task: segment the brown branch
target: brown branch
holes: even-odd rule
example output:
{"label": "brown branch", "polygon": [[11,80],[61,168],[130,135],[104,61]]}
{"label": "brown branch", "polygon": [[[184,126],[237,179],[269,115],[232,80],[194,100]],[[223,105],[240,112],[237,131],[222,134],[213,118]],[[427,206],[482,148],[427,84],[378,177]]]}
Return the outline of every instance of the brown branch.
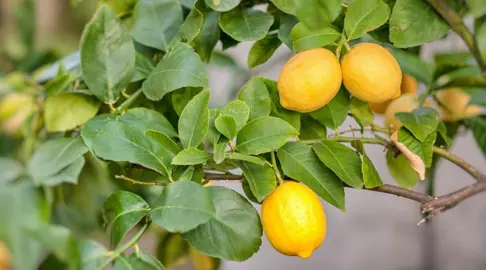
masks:
{"label": "brown branch", "polygon": [[384,184],[383,186],[371,189],[367,189],[367,190],[390,194],[409,199],[422,203],[425,203],[435,198],[432,197],[418,192],[417,192],[399,187],[387,184]]}
{"label": "brown branch", "polygon": [[427,212],[446,207],[451,208],[466,199],[476,194],[481,192],[486,191],[486,182],[481,182],[477,183],[465,187],[449,194],[441,196],[437,198],[424,203],[422,207],[423,211]]}

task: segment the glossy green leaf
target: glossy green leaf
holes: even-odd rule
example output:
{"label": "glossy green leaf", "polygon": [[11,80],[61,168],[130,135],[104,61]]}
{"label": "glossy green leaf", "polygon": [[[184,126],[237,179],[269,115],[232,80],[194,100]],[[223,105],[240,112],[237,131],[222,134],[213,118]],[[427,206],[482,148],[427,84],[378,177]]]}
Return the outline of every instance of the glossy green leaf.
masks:
{"label": "glossy green leaf", "polygon": [[486,117],[477,116],[475,117],[467,118],[466,121],[468,125],[471,129],[473,133],[476,143],[486,157]]}
{"label": "glossy green leaf", "polygon": [[356,0],[350,4],[347,10],[346,15],[344,22],[344,27],[348,40],[356,39],[360,37],[366,33],[375,29],[386,23],[390,15],[390,7],[381,0]]}
{"label": "glossy green leaf", "polygon": [[432,163],[433,150],[433,146],[435,142],[437,134],[438,133],[434,132],[427,136],[425,140],[422,142],[415,137],[410,131],[402,127],[399,131],[398,136],[399,142],[403,143],[407,148],[417,155],[422,159],[424,163],[426,168],[430,167]]}
{"label": "glossy green leaf", "polygon": [[240,1],[241,0],[205,0],[206,5],[216,11],[223,12],[229,11],[239,5]]}
{"label": "glossy green leaf", "polygon": [[248,55],[247,63],[249,68],[253,68],[267,62],[275,52],[279,48],[282,43],[279,38],[277,34],[271,34],[262,39],[255,42],[251,48]]}
{"label": "glossy green leaf", "polygon": [[315,120],[307,114],[302,114],[301,117],[301,128],[299,138],[303,140],[315,139],[326,138],[327,136],[327,131],[326,127],[317,121]]}
{"label": "glossy green leaf", "polygon": [[206,222],[216,215],[215,208],[215,203],[211,198],[210,190],[196,183],[187,181],[180,181],[167,185],[164,189],[160,197],[153,207],[150,216],[154,223],[171,232],[186,232],[193,229]]}
{"label": "glossy green leaf", "polygon": [[5,157],[0,157],[0,172],[2,172],[0,175],[0,185],[4,184],[8,182],[16,180],[16,179],[22,175],[24,169],[21,163],[13,159],[12,159]]}
{"label": "glossy green leaf", "polygon": [[202,91],[202,88],[198,87],[186,87],[179,89],[171,93],[171,97],[172,105],[178,116],[179,115],[180,116],[183,110],[190,100],[193,98]]}
{"label": "glossy green leaf", "polygon": [[432,108],[425,107],[421,107],[413,110],[412,112],[403,112],[397,113],[395,117],[402,122],[403,126],[409,130],[419,141],[423,142],[429,135],[437,130],[438,125],[440,121],[438,113]]}
{"label": "glossy green leaf", "polygon": [[197,8],[193,8],[189,13],[184,22],[181,26],[171,42],[170,47],[172,47],[179,42],[191,43],[196,37],[200,32],[203,25],[203,19],[204,21],[203,15]]}
{"label": "glossy green leaf", "polygon": [[296,112],[288,110],[282,107],[280,103],[280,99],[279,94],[277,88],[277,84],[275,81],[264,78],[261,78],[266,86],[270,96],[271,100],[271,110],[270,115],[280,118],[284,120],[294,127],[295,129],[300,130],[300,114]]}
{"label": "glossy green leaf", "polygon": [[106,103],[114,103],[119,97],[121,93],[129,84],[135,69],[135,49],[130,36],[123,24],[108,7],[102,6],[97,11],[90,22],[86,25],[81,38],[80,52],[81,56],[81,67],[84,80],[93,94]]}
{"label": "glossy green leaf", "polygon": [[430,84],[432,77],[432,72],[434,68],[433,65],[428,63],[421,59],[416,55],[412,53],[397,49],[392,49],[389,50],[398,62],[401,68],[403,73],[411,75],[419,81],[427,85]]}
{"label": "glossy green leaf", "polygon": [[318,29],[325,25],[330,23],[335,20],[338,16],[341,10],[341,0],[294,0],[295,10],[295,14],[299,20],[305,24],[309,27],[313,29]]}
{"label": "glossy green leaf", "polygon": [[145,200],[136,194],[126,191],[117,191],[107,198],[103,206],[103,218],[110,233],[110,245],[113,249],[118,245],[125,235],[131,230],[149,213],[150,209]]}
{"label": "glossy green leaf", "polygon": [[365,102],[353,97],[350,101],[349,108],[351,113],[355,119],[361,127],[367,126],[373,124],[374,120],[374,115],[371,111],[367,102]]}
{"label": "glossy green leaf", "polygon": [[93,140],[97,136],[100,131],[102,131],[105,125],[110,122],[119,121],[119,117],[113,114],[101,114],[91,119],[84,125],[82,130],[81,131],[81,135],[86,146],[90,149],[92,149]]}
{"label": "glossy green leaf", "polygon": [[253,254],[259,250],[261,244],[262,228],[258,212],[253,207],[246,199],[234,191],[224,187],[207,187],[210,193],[214,204],[216,208],[216,213],[207,222],[188,232],[182,235],[194,249],[210,256],[220,258],[225,260],[242,261],[250,258]]}
{"label": "glossy green leaf", "polygon": [[240,161],[237,163],[243,172],[243,174],[250,187],[251,192],[254,195],[258,202],[262,202],[267,196],[275,190],[277,186],[277,182],[275,174],[272,168],[266,163],[262,164],[257,164],[253,162],[245,161]]}
{"label": "glossy green leaf", "polygon": [[289,124],[283,120],[279,118],[267,116],[255,119],[246,124],[237,136],[236,148],[239,152],[250,155],[265,153],[276,150],[282,146],[291,138],[296,136],[300,133]]}
{"label": "glossy green leaf", "polygon": [[87,270],[96,269],[104,265],[109,258],[107,251],[103,245],[93,240],[84,239],[86,240],[81,240],[78,244],[82,261],[82,265],[81,270]]}
{"label": "glossy green leaf", "polygon": [[131,126],[145,133],[149,129],[161,132],[170,137],[177,137],[177,133],[173,127],[167,119],[161,114],[156,111],[141,107],[138,107],[127,110],[120,118],[119,116],[119,121]]}
{"label": "glossy green leaf", "polygon": [[229,115],[233,117],[235,121],[236,127],[236,132],[239,132],[247,122],[249,118],[250,113],[250,109],[248,105],[243,101],[239,100],[234,100],[226,105],[221,111],[222,116],[223,115]]}
{"label": "glossy green leaf", "polygon": [[265,160],[259,157],[247,155],[241,153],[235,152],[233,152],[228,155],[228,159],[243,161],[260,165],[266,165],[270,164]]}
{"label": "glossy green leaf", "polygon": [[165,268],[161,262],[151,255],[143,251],[133,252],[130,256],[124,257],[126,256],[120,256],[115,263],[114,270],[133,270],[137,269],[144,270],[164,270]]}
{"label": "glossy green leaf", "polygon": [[183,87],[204,87],[208,85],[208,76],[198,54],[193,51],[192,47],[184,43],[178,43],[172,50],[168,52],[158,64],[143,84],[143,91],[146,97],[151,100],[160,100],[168,93]]}
{"label": "glossy green leaf", "polygon": [[434,8],[425,1],[419,0],[397,0],[395,4],[389,21],[390,27],[390,39],[396,47],[403,48],[416,46],[442,38],[449,30],[449,25],[435,12]]}
{"label": "glossy green leaf", "polygon": [[204,21],[201,29],[199,33],[196,37],[193,42],[193,46],[195,50],[199,55],[202,61],[208,62],[210,59],[214,48],[216,44],[219,39],[221,30],[218,23],[220,15],[220,13],[211,9],[207,7],[202,0],[200,0],[196,3],[196,7],[201,13],[202,11]]}
{"label": "glossy green leaf", "polygon": [[169,137],[163,133],[159,131],[148,129],[145,134],[150,137],[162,147],[162,148],[171,153],[175,156],[176,155],[181,151],[181,149],[177,143],[176,143]]}
{"label": "glossy green leaf", "polygon": [[139,0],[133,12],[133,23],[132,35],[134,40],[144,45],[164,51],[166,51],[171,41],[176,35],[183,22],[182,8],[177,0]]}
{"label": "glossy green leaf", "polygon": [[216,118],[214,123],[217,130],[227,138],[232,139],[237,136],[235,135],[237,134],[235,118],[233,116],[229,115],[220,115],[220,116]]}
{"label": "glossy green leaf", "polygon": [[395,151],[388,151],[386,155],[386,159],[388,168],[390,173],[399,185],[404,188],[411,189],[417,183],[418,179],[417,173],[412,169],[407,159],[403,154],[395,155]]}
{"label": "glossy green leaf", "polygon": [[238,95],[238,99],[244,101],[248,106],[250,108],[249,119],[252,120],[260,117],[269,116],[271,109],[271,100],[267,89],[261,78],[257,77],[252,77],[241,89]]}
{"label": "glossy green leaf", "polygon": [[207,137],[208,139],[214,147],[217,143],[218,143],[221,136],[221,134],[216,128],[214,122],[216,118],[220,115],[220,110],[218,109],[210,109],[209,112],[209,119]]}
{"label": "glossy green leaf", "polygon": [[296,12],[296,7],[295,0],[271,0],[271,1],[277,8],[286,13],[291,14],[295,14]]}
{"label": "glossy green leaf", "polygon": [[141,54],[137,52],[136,54],[135,69],[134,73],[131,79],[131,82],[136,82],[147,78],[152,71],[155,67],[151,60],[147,58]]}
{"label": "glossy green leaf", "polygon": [[53,96],[47,98],[44,105],[44,119],[46,127],[49,132],[55,132],[71,130],[83,124],[96,115],[97,112],[101,104],[98,100],[90,96],[79,94],[74,94],[69,93],[65,94],[61,94]]}
{"label": "glossy green leaf", "polygon": [[361,159],[358,153],[338,142],[329,140],[323,140],[323,141],[313,145],[312,148],[321,161],[339,177],[345,183],[355,188],[361,188],[363,185],[363,176],[361,170]]}
{"label": "glossy green leaf", "polygon": [[289,142],[278,150],[277,154],[282,166],[284,174],[308,186],[322,198],[331,204],[344,211],[345,210],[344,189],[343,184],[335,174],[321,162],[310,146],[299,142]]}
{"label": "glossy green leaf", "polygon": [[186,149],[196,147],[200,144],[206,135],[208,131],[209,121],[209,112],[208,105],[210,96],[210,92],[208,90],[204,90],[193,98],[187,105],[182,112],[180,117],[178,126],[179,130],[179,136],[182,144]]}
{"label": "glossy green leaf", "polygon": [[381,186],[383,186],[383,183],[380,176],[373,163],[366,153],[364,146],[364,145],[360,140],[357,140],[353,143],[356,143],[356,147],[358,151],[361,155],[362,156],[361,171],[363,176],[363,180],[365,188],[369,189]]}
{"label": "glossy green leaf", "polygon": [[315,111],[310,113],[310,116],[325,126],[334,129],[338,127],[345,121],[349,107],[350,100],[349,95],[344,88],[342,88],[338,93],[328,104],[321,108]]}
{"label": "glossy green leaf", "polygon": [[219,20],[219,25],[224,32],[237,41],[253,41],[262,39],[265,37],[274,21],[273,17],[269,14],[260,10],[250,9],[244,9],[240,7],[222,14]]}
{"label": "glossy green leaf", "polygon": [[290,34],[290,38],[292,39],[293,43],[293,48],[294,52],[298,52],[308,50],[325,46],[335,41],[340,38],[341,34],[333,28],[329,26],[325,27],[321,27],[314,29],[310,29],[304,23],[299,23],[295,25]]}
{"label": "glossy green leaf", "polygon": [[290,37],[290,33],[293,28],[298,22],[297,18],[293,16],[285,14],[282,14],[280,18],[280,24],[278,32],[278,37],[288,48],[292,50],[293,48],[293,42]]}
{"label": "glossy green leaf", "polygon": [[185,149],[180,152],[176,155],[172,161],[173,166],[174,165],[195,165],[204,163],[211,158],[211,154],[205,151],[201,150],[197,148],[188,148],[190,149]]}

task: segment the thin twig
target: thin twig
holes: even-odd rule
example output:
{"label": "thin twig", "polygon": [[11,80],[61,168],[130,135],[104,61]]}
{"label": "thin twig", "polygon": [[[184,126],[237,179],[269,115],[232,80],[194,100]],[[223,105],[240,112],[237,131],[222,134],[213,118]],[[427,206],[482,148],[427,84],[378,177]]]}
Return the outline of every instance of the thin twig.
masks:
{"label": "thin twig", "polygon": [[374,188],[373,189],[369,189],[367,190],[391,194],[413,200],[421,203],[425,203],[433,199],[433,197],[417,192],[410,190],[391,185],[385,184],[383,186]]}
{"label": "thin twig", "polygon": [[124,180],[129,182],[133,184],[141,185],[145,185],[154,186],[154,185],[161,186],[165,186],[165,184],[160,182],[146,182],[137,180],[127,177],[123,175],[115,175],[115,178],[118,179]]}
{"label": "thin twig", "polygon": [[472,177],[478,181],[484,181],[486,180],[486,176],[482,173],[476,168],[458,156],[455,155],[445,149],[438,147],[434,146],[433,149],[434,153],[446,159],[455,164],[469,173]]}
{"label": "thin twig", "polygon": [[131,95],[120,105],[116,108],[116,111],[122,112],[128,109],[140,96],[142,92],[142,89],[139,89]]}

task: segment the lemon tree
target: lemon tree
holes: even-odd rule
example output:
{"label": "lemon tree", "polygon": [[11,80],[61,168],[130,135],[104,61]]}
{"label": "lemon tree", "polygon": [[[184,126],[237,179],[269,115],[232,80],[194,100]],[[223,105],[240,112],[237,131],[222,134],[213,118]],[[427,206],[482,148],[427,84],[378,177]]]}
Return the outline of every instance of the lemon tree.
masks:
{"label": "lemon tree", "polygon": [[[326,244],[326,207],[346,211],[345,188],[394,194],[421,203],[422,223],[452,208],[471,196],[486,191],[486,176],[480,169],[448,151],[458,130],[470,131],[482,152],[486,154],[486,118],[482,115],[486,106],[486,11],[482,0],[468,0],[465,5],[453,5],[454,1],[436,0],[294,0],[156,0],[100,1],[80,37],[78,50],[64,56],[57,56],[35,47],[34,1],[11,2],[22,22],[18,27],[20,49],[1,51],[0,77],[0,268],[34,269],[168,269],[182,263],[191,263],[198,269],[217,269],[225,261],[245,261],[260,250],[264,233],[272,246],[284,255],[309,258],[314,250]],[[478,182],[447,194],[433,194],[436,165],[441,158],[454,163]],[[429,62],[420,56],[422,45],[447,36],[456,35],[465,42],[467,49],[461,52],[440,52]],[[264,66],[278,49],[293,52],[276,78],[249,76],[251,69]],[[212,91],[208,68],[215,66],[228,71],[231,77],[226,93],[233,98],[226,104],[215,102],[219,95]],[[224,51],[243,42],[251,42],[245,66]],[[377,162],[386,164],[397,184],[385,184],[375,166]],[[367,153],[368,143],[384,148],[382,160],[372,160]],[[141,250],[138,243],[142,237],[153,237],[156,250]],[[234,181],[242,186],[242,193],[219,185],[219,180]],[[420,180],[428,181],[428,192],[410,191]],[[474,18],[474,30],[465,26],[464,15]],[[350,117],[357,123],[352,127],[342,124]]]}

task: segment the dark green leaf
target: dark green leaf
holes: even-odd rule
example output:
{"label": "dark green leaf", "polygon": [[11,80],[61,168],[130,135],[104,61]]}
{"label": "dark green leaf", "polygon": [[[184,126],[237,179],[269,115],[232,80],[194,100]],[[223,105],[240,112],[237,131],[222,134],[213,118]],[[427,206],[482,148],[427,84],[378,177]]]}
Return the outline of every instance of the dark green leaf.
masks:
{"label": "dark green leaf", "polygon": [[252,162],[245,161],[241,161],[237,163],[241,169],[246,180],[249,184],[252,193],[258,201],[258,202],[262,202],[269,194],[273,192],[277,186],[276,176],[273,170],[269,165],[265,163],[261,164],[257,164]]}
{"label": "dark green leaf", "polygon": [[320,161],[316,154],[313,151],[311,146],[298,142],[289,142],[278,150],[277,154],[282,166],[285,175],[303,183],[308,186],[322,198],[333,205],[344,211],[345,210],[344,189],[342,183],[336,175]]}
{"label": "dark green leaf", "polygon": [[177,137],[177,133],[172,126],[168,120],[161,114],[153,110],[141,107],[130,109],[119,118],[119,122],[120,121],[126,124],[134,127],[143,132],[145,132],[150,129],[163,133],[169,137]]}
{"label": "dark green leaf", "polygon": [[304,140],[326,138],[327,136],[327,131],[325,126],[315,120],[307,114],[302,114],[301,117],[301,122],[300,139]]}
{"label": "dark green leaf", "polygon": [[0,173],[0,185],[1,185],[11,181],[15,180],[22,175],[24,168],[23,170],[22,163],[21,165],[18,161],[8,158],[4,157],[0,157]]}
{"label": "dark green leaf", "polygon": [[339,177],[345,183],[355,188],[361,188],[363,185],[363,176],[361,170],[361,159],[358,153],[338,142],[329,140],[323,140],[323,141],[313,145],[312,148],[321,161]]}
{"label": "dark green leaf", "polygon": [[209,114],[208,105],[210,96],[210,92],[208,90],[204,90],[193,98],[187,105],[184,109],[180,116],[178,125],[179,129],[179,136],[182,144],[186,149],[196,147],[200,144],[206,135],[208,131],[209,119]]}
{"label": "dark green leaf", "polygon": [[347,116],[347,112],[349,108],[350,98],[349,100],[349,95],[344,88],[342,88],[338,93],[328,104],[321,108],[315,111],[310,113],[311,118],[312,117],[320,123],[327,127],[333,128],[334,129],[338,127],[343,123]]}
{"label": "dark green leaf", "polygon": [[85,28],[81,40],[81,66],[84,80],[92,93],[96,95],[99,99],[107,103],[114,103],[129,83],[135,70],[135,49],[130,36],[121,22],[111,10],[105,6],[101,6],[90,21]]}
{"label": "dark green leaf", "polygon": [[290,34],[290,38],[292,39],[293,43],[293,48],[294,52],[298,52],[311,49],[322,47],[327,45],[335,41],[340,38],[341,34],[331,27],[321,27],[314,29],[310,29],[304,23],[299,23],[295,25]]}
{"label": "dark green leaf", "polygon": [[412,53],[397,49],[390,49],[390,51],[395,58],[398,62],[404,74],[408,74],[412,76],[423,83],[429,85],[431,81],[432,77],[433,65],[428,63],[421,59],[416,55]]}
{"label": "dark green leaf", "polygon": [[155,66],[154,65],[151,61],[151,60],[147,58],[141,54],[137,52],[136,55],[135,70],[130,82],[134,82],[146,79],[153,70]]}
{"label": "dark green leaf", "polygon": [[217,117],[214,123],[217,130],[227,138],[232,139],[237,136],[235,135],[237,134],[235,118],[233,116],[229,115],[219,115],[221,116]]}
{"label": "dark green leaf", "polygon": [[394,178],[399,185],[404,188],[411,189],[417,183],[418,179],[417,173],[412,169],[406,157],[402,154],[395,156],[394,151],[388,151],[386,155],[387,165],[390,173]]}
{"label": "dark green leaf", "polygon": [[452,140],[450,136],[448,135],[448,131],[444,122],[440,121],[438,126],[437,129],[438,134],[441,138],[443,142],[444,142],[446,147],[450,147],[452,144]]}
{"label": "dark green leaf", "polygon": [[183,87],[205,87],[208,83],[208,76],[201,61],[198,54],[193,51],[192,47],[184,43],[178,43],[174,48],[169,51],[158,64],[143,84],[143,91],[147,98],[151,100],[159,100],[163,98],[165,94]]}
{"label": "dark green leaf", "polygon": [[187,232],[206,222],[216,215],[215,210],[215,204],[211,198],[210,190],[196,183],[187,181],[180,181],[167,185],[164,189],[160,197],[153,207],[150,216],[154,223],[171,232]]}
{"label": "dark green leaf", "polygon": [[349,5],[344,22],[344,27],[348,40],[359,38],[367,32],[375,29],[379,27],[385,23],[390,16],[390,7],[381,0],[356,0]]}
{"label": "dark green leaf", "polygon": [[277,84],[275,81],[264,78],[261,78],[266,86],[270,96],[271,100],[271,111],[270,115],[280,118],[284,120],[290,124],[299,131],[300,129],[300,114],[293,111],[287,110],[281,106],[279,94],[277,88]]}
{"label": "dark green leaf", "polygon": [[103,218],[107,225],[110,232],[110,245],[113,249],[118,245],[125,235],[131,230],[149,213],[150,209],[147,203],[139,196],[137,194],[126,191],[117,191],[107,198],[103,206]]}
{"label": "dark green leaf", "polygon": [[195,165],[204,163],[213,156],[209,153],[205,151],[201,150],[197,148],[191,148],[189,149],[185,149],[180,152],[176,155],[172,161],[173,166],[174,165]]}
{"label": "dark green leaf", "polygon": [[199,87],[185,87],[183,88],[179,89],[171,93],[171,98],[173,107],[177,114],[178,115],[180,116],[183,110],[190,100],[192,99],[203,90]]}
{"label": "dark green leaf", "polygon": [[250,109],[248,105],[243,101],[239,100],[234,100],[228,104],[221,110],[221,114],[224,115],[229,115],[233,117],[235,121],[236,127],[236,132],[239,132],[247,122],[249,118],[250,113]]}
{"label": "dark green leaf", "polygon": [[203,25],[203,15],[197,8],[193,8],[188,15],[176,34],[170,45],[171,48],[179,42],[191,43],[198,35]]}
{"label": "dark green leaf", "polygon": [[367,126],[373,124],[374,120],[374,115],[371,111],[367,102],[365,102],[353,97],[350,102],[349,107],[350,105],[350,112],[361,127]]}
{"label": "dark green leaf", "polygon": [[249,68],[253,68],[262,64],[269,60],[274,53],[280,46],[282,43],[276,34],[271,34],[260,40],[256,41],[252,47],[249,52],[247,63]]}
{"label": "dark green leaf", "polygon": [[244,9],[240,7],[222,14],[219,20],[219,25],[224,32],[236,40],[241,41],[252,41],[259,40],[265,37],[274,21],[273,16],[263,11],[252,9]]}
{"label": "dark green leaf", "polygon": [[192,178],[195,170],[193,166],[179,166],[175,168],[173,172],[173,177],[175,181],[191,181]]}
{"label": "dark green leaf", "polygon": [[486,119],[485,117],[475,116],[477,117],[473,117],[466,119],[466,121],[468,125],[471,129],[473,133],[476,142],[478,146],[486,157]]}
{"label": "dark green leaf", "polygon": [[262,229],[260,219],[258,213],[246,199],[234,191],[230,189],[222,187],[207,187],[210,193],[214,204],[216,208],[216,214],[211,217],[209,221],[188,232],[183,235],[192,247],[201,252],[210,256],[220,258],[225,260],[242,261],[251,257],[259,248],[261,244]]}
{"label": "dark green leaf", "polygon": [[219,21],[220,13],[208,8],[202,0],[199,0],[196,4],[196,8],[202,12],[204,21],[201,29],[198,35],[193,42],[193,46],[200,57],[203,61],[208,62],[210,59],[213,50],[220,36],[220,30],[218,22]]}
{"label": "dark green leaf", "polygon": [[419,0],[397,0],[392,12],[389,23],[390,23],[390,39],[396,47],[403,48],[416,46],[442,38],[449,30],[449,25],[435,12],[434,8],[425,1]]}
{"label": "dark green leaf", "polygon": [[175,156],[176,155],[181,151],[180,147],[169,137],[163,133],[159,131],[148,129],[145,134],[150,137],[162,147],[162,148],[171,153]]}
{"label": "dark green leaf", "polygon": [[93,240],[89,240],[85,239],[87,240],[82,240],[78,242],[81,257],[82,261],[82,270],[87,270],[96,269],[104,265],[109,258],[109,255],[103,245]]}
{"label": "dark green leaf", "polygon": [[233,152],[228,155],[228,159],[244,161],[260,165],[268,165],[268,162],[260,157],[252,156],[247,155],[235,152]]}
{"label": "dark green leaf", "polygon": [[396,118],[402,122],[403,126],[405,126],[419,141],[423,142],[431,133],[435,132],[437,128],[440,121],[438,113],[432,108],[424,107],[419,108],[415,109],[411,112],[400,112],[396,114]]}
{"label": "dark green leaf", "polygon": [[261,78],[257,77],[252,77],[241,89],[238,95],[238,99],[243,101],[247,104],[250,109],[249,119],[252,120],[260,117],[269,116],[271,109],[271,100],[268,92],[266,87]]}
{"label": "dark green leaf", "polygon": [[117,261],[116,261],[114,266],[114,270],[139,270],[137,269],[144,270],[164,270],[165,268],[160,261],[151,255],[142,251],[132,253],[129,257],[122,256],[118,257]]}
{"label": "dark green leaf", "polygon": [[290,37],[291,30],[292,30],[294,26],[298,23],[298,21],[294,16],[283,14],[280,19],[280,25],[278,33],[278,37],[288,48],[292,50],[293,48],[293,43]]}
{"label": "dark green leaf", "polygon": [[362,164],[361,169],[363,176],[363,180],[365,187],[365,188],[369,189],[381,186],[383,186],[383,183],[379,174],[372,162],[370,158],[368,156],[365,151],[364,144],[359,140],[357,140],[352,143],[356,143],[355,147],[356,147],[358,151],[362,156]]}
{"label": "dark green leaf", "polygon": [[210,109],[209,112],[209,121],[208,128],[207,137],[213,146],[214,146],[218,143],[221,136],[221,134],[216,128],[214,122],[216,118],[220,115],[220,110],[218,109]]}
{"label": "dark green leaf", "polygon": [[276,150],[286,143],[291,138],[296,136],[300,133],[289,124],[283,120],[279,118],[267,116],[268,117],[262,117],[251,121],[245,125],[238,135],[236,143],[236,149],[240,152],[251,155],[264,153]]}
{"label": "dark green leaf", "polygon": [[144,45],[164,51],[168,49],[169,44],[176,34],[183,21],[182,9],[178,0],[139,0],[133,12],[133,18],[134,24],[132,32],[133,39]]}
{"label": "dark green leaf", "polygon": [[341,0],[295,0],[293,2],[295,6],[295,14],[299,20],[305,24],[310,28],[317,29],[335,20],[338,16],[341,10]]}
{"label": "dark green leaf", "polygon": [[234,8],[239,5],[240,1],[241,0],[205,0],[205,2],[207,5],[208,6],[214,10],[221,12],[224,12],[232,10]]}

